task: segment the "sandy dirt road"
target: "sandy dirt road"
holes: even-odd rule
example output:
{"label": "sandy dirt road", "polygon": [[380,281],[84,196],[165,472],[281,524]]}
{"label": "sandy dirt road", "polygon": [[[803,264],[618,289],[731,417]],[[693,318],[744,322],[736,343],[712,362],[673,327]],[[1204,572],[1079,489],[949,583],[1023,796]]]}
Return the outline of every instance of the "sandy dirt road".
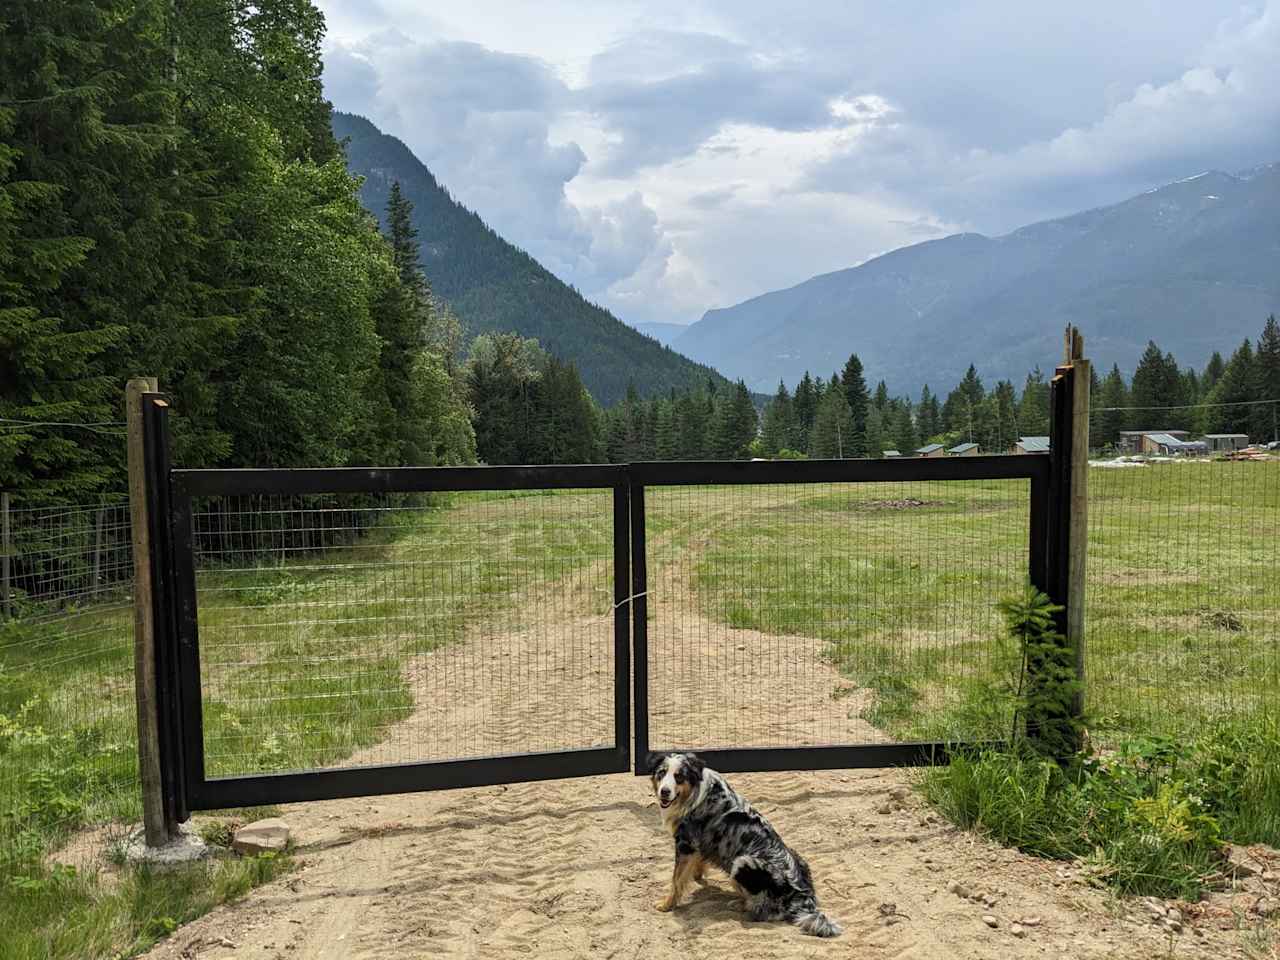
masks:
{"label": "sandy dirt road", "polygon": [[[588,957],[663,960],[837,957],[881,958],[1248,957],[1227,910],[1171,937],[1082,882],[1071,869],[997,847],[941,821],[913,796],[906,771],[740,774],[729,778],[810,861],[823,909],[847,929],[837,941],[818,941],[784,925],[746,923],[722,878],[715,878],[669,915],[654,910],[669,878],[672,852],[645,779],[624,775],[296,805],[284,809],[297,843],[297,870],[182,928],[147,955],[155,960],[231,957],[312,960],[415,958]],[[437,689],[425,681],[433,676],[467,677],[467,697],[419,697],[412,715],[389,730],[384,742],[352,758],[354,764],[400,760],[415,743],[448,750],[443,738],[456,731],[459,755],[511,752],[544,743],[609,742],[612,640],[606,616],[455,644],[408,661],[405,671],[416,691]],[[667,692],[654,712],[655,742],[678,742],[691,731],[713,730],[724,710],[707,681],[738,685],[737,704],[764,742],[798,742],[816,728],[855,742],[885,739],[860,716],[867,701],[820,658],[820,642],[776,637],[706,623],[678,589],[654,597],[655,630],[702,661],[701,677],[654,662],[653,687]],[[801,672],[815,682],[777,689],[752,681],[753,653],[765,648],[780,673]],[[536,686],[522,670],[536,664]],[[948,889],[958,881],[968,897]]]}

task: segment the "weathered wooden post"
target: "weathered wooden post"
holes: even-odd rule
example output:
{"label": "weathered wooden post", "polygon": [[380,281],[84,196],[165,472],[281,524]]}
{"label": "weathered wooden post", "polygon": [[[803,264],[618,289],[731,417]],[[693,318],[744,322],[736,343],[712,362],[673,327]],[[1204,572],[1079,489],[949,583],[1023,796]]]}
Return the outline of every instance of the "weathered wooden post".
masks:
{"label": "weathered wooden post", "polygon": [[1085,607],[1087,575],[1088,521],[1088,479],[1091,372],[1090,361],[1083,356],[1084,338],[1073,325],[1068,330],[1067,363],[1074,371],[1072,390],[1071,416],[1072,420],[1070,462],[1071,478],[1070,489],[1067,588],[1067,638],[1075,652],[1078,689],[1073,705],[1074,716],[1079,721],[1084,715],[1086,670]]}
{"label": "weathered wooden post", "polygon": [[139,772],[142,791],[144,834],[147,847],[159,847],[168,844],[174,837],[164,813],[156,687],[155,652],[156,630],[153,601],[155,586],[152,579],[152,550],[148,504],[143,402],[144,394],[158,392],[157,378],[135,378],[128,381],[126,388],[127,457],[134,571],[134,664],[137,717]]}
{"label": "weathered wooden post", "polygon": [[12,543],[10,514],[11,494],[3,491],[0,495],[0,610],[7,618],[14,615],[11,590],[12,565],[11,567]]}
{"label": "weathered wooden post", "polygon": [[1053,600],[1066,608],[1058,616],[1059,627],[1070,652],[1076,686],[1065,722],[1070,728],[1060,732],[1067,746],[1078,750],[1085,703],[1085,603],[1087,536],[1090,365],[1083,355],[1083,337],[1074,326],[1067,327],[1065,337],[1064,363],[1056,369],[1051,388],[1051,506],[1049,524],[1048,592]]}

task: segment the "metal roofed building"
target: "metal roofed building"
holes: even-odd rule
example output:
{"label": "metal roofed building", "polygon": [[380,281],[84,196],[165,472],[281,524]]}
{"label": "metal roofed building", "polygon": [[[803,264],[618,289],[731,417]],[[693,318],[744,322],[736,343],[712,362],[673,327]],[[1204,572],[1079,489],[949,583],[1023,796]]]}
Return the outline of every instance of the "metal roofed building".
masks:
{"label": "metal roofed building", "polygon": [[1013,451],[1018,454],[1050,453],[1050,438],[1046,436],[1023,436],[1017,441]]}
{"label": "metal roofed building", "polygon": [[901,458],[901,452],[895,449],[891,449],[889,450],[884,450],[882,454],[883,458]]}
{"label": "metal roofed building", "polygon": [[1234,434],[1205,434],[1204,439],[1210,450],[1215,452],[1240,450],[1249,445],[1249,438],[1247,434],[1232,433]]}
{"label": "metal roofed building", "polygon": [[916,455],[922,457],[940,457],[945,456],[945,450],[943,444],[937,443],[932,443],[919,448],[915,452]]}
{"label": "metal roofed building", "polygon": [[1127,430],[1119,432],[1118,451],[1123,454],[1154,453],[1158,452],[1158,444],[1146,442],[1146,438],[1156,435],[1168,436],[1180,440],[1187,440],[1190,435],[1188,431],[1171,429],[1163,430]]}
{"label": "metal roofed building", "polygon": [[1141,452],[1148,454],[1157,454],[1169,456],[1180,455],[1192,455],[1200,453],[1207,453],[1209,448],[1208,443],[1204,441],[1190,441],[1165,433],[1149,433],[1142,436],[1142,443]]}
{"label": "metal roofed building", "polygon": [[947,450],[947,453],[954,456],[975,456],[980,454],[980,449],[977,443],[970,442],[959,444]]}

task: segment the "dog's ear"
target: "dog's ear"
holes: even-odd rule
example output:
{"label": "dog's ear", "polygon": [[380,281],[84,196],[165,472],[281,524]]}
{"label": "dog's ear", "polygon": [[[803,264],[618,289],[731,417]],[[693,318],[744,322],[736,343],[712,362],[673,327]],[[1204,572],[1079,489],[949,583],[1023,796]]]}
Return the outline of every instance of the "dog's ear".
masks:
{"label": "dog's ear", "polygon": [[695,754],[690,753],[683,756],[682,769],[686,772],[691,783],[695,784],[700,782],[706,767],[705,762]]}
{"label": "dog's ear", "polygon": [[665,758],[665,754],[654,752],[649,752],[646,756],[646,764],[649,776],[654,776]]}

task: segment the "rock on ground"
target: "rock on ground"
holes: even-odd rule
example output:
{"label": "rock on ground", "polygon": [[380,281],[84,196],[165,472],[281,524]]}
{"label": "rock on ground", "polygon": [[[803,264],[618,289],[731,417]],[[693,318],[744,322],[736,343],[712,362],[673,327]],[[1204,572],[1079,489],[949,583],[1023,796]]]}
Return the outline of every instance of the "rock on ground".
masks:
{"label": "rock on ground", "polygon": [[281,852],[286,848],[290,834],[288,825],[281,818],[269,818],[251,823],[235,830],[232,840],[232,849],[243,855],[254,855],[266,852]]}

